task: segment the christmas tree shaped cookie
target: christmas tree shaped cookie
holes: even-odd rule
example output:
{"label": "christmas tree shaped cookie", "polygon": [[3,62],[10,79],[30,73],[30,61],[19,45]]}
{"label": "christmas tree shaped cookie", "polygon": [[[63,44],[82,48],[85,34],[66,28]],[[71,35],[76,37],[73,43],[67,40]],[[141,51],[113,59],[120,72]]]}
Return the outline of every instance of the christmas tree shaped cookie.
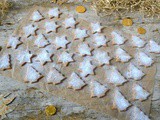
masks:
{"label": "christmas tree shaped cookie", "polygon": [[125,97],[120,93],[122,92],[120,92],[116,89],[114,92],[114,94],[113,99],[114,97],[113,102],[113,107],[111,108],[116,109],[120,110],[118,111],[123,111],[127,110],[128,107],[131,106],[131,105],[127,99],[125,99]]}
{"label": "christmas tree shaped cookie", "polygon": [[108,41],[109,41],[106,37],[105,35],[99,34],[97,33],[93,35],[93,41],[94,39],[93,43],[94,42],[96,47],[106,46]]}
{"label": "christmas tree shaped cookie", "polygon": [[107,52],[100,50],[95,50],[94,53],[94,57],[97,62],[98,62],[99,66],[101,66],[105,64],[109,65],[110,63],[111,58],[108,54]]}
{"label": "christmas tree shaped cookie", "polygon": [[37,38],[34,43],[34,45],[35,45],[40,48],[42,48],[50,44],[49,42],[43,34],[39,34],[37,37]]}
{"label": "christmas tree shaped cookie", "polygon": [[150,40],[148,44],[148,48],[149,52],[154,53],[158,53],[159,55],[160,51],[160,45],[158,45],[155,41],[151,40]]}
{"label": "christmas tree shaped cookie", "polygon": [[31,51],[26,50],[24,51],[20,51],[17,56],[17,60],[19,61],[19,64],[24,65],[26,63],[31,63],[32,61],[31,60],[33,56],[33,53],[32,55]]}
{"label": "christmas tree shaped cookie", "polygon": [[24,81],[26,82],[33,83],[34,83],[36,82],[44,76],[40,75],[42,74],[38,72],[35,68],[30,65],[29,66],[28,64],[27,69]]}
{"label": "christmas tree shaped cookie", "polygon": [[6,70],[11,68],[11,64],[10,61],[11,63],[10,56],[11,58],[10,54],[5,54],[1,56],[0,59],[0,70]]}
{"label": "christmas tree shaped cookie", "polygon": [[127,79],[139,80],[142,79],[142,78],[145,74],[133,64],[131,62],[128,66],[126,71],[125,74],[124,74]]}
{"label": "christmas tree shaped cookie", "polygon": [[69,80],[68,84],[68,88],[71,88],[75,90],[79,90],[83,88],[81,87],[83,87],[87,84],[76,74],[78,73],[73,72],[70,77]]}
{"label": "christmas tree shaped cookie", "polygon": [[142,52],[137,52],[139,53],[135,54],[135,58],[138,62],[139,65],[147,67],[151,66],[153,63],[154,62],[151,57],[149,57],[146,53]]}
{"label": "christmas tree shaped cookie", "polygon": [[78,51],[81,56],[89,55],[90,57],[91,53],[91,49],[88,44],[84,43],[81,43],[78,47]]}
{"label": "christmas tree shaped cookie", "polygon": [[132,46],[134,47],[138,47],[139,48],[144,47],[145,43],[145,41],[136,36],[132,36]]}
{"label": "christmas tree shaped cookie", "polygon": [[138,100],[142,101],[147,99],[150,94],[148,93],[150,92],[148,92],[141,87],[140,85],[136,84],[134,84],[132,89],[133,91],[133,98],[134,100]]}
{"label": "christmas tree shaped cookie", "polygon": [[65,78],[56,68],[52,67],[46,77],[47,83],[51,83],[56,85],[57,84],[61,83]]}
{"label": "christmas tree shaped cookie", "polygon": [[14,35],[13,35],[11,36],[10,37],[8,41],[7,46],[9,49],[10,47],[16,49],[18,46],[19,45],[23,43],[20,41],[21,38]]}
{"label": "christmas tree shaped cookie", "polygon": [[32,20],[36,22],[43,20],[44,18],[39,11],[34,11],[36,12],[33,12],[31,19]]}
{"label": "christmas tree shaped cookie", "polygon": [[131,57],[127,52],[120,48],[118,48],[118,50],[117,48],[115,52],[116,60],[117,61],[124,62],[128,62],[131,58]]}
{"label": "christmas tree shaped cookie", "polygon": [[121,74],[117,69],[116,67],[110,67],[112,68],[108,71],[107,71],[106,75],[107,79],[108,82],[117,86],[121,85],[126,82],[128,81],[121,75]]}
{"label": "christmas tree shaped cookie", "polygon": [[130,116],[130,120],[150,120],[148,116],[143,113],[138,107],[134,106],[131,108]]}
{"label": "christmas tree shaped cookie", "polygon": [[116,32],[114,31],[111,33],[112,37],[112,44],[119,45],[121,45],[125,43],[126,39],[122,36]]}
{"label": "christmas tree shaped cookie", "polygon": [[80,73],[81,71],[80,75],[83,77],[85,77],[89,75],[94,75],[94,69],[96,68],[94,64],[93,66],[90,60],[84,60],[80,63],[79,67]]}
{"label": "christmas tree shaped cookie", "polygon": [[99,98],[105,96],[106,92],[109,90],[106,85],[102,85],[102,84],[96,81],[91,81],[90,85],[91,97],[98,97]]}

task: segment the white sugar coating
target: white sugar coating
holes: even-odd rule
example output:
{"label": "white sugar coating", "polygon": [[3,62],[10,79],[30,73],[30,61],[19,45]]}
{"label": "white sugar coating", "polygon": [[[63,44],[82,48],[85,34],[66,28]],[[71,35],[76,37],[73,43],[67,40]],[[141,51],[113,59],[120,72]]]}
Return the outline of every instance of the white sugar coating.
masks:
{"label": "white sugar coating", "polygon": [[131,56],[124,50],[120,48],[117,48],[115,52],[116,60],[119,61],[124,62],[128,62],[131,58]]}
{"label": "white sugar coating", "polygon": [[87,31],[88,30],[77,28],[76,28],[74,32],[75,36],[75,39],[82,39],[82,40],[88,36]]}
{"label": "white sugar coating", "polygon": [[123,43],[127,40],[119,34],[117,32],[113,31],[111,34],[113,39],[112,38],[112,43],[118,45],[125,44]]}
{"label": "white sugar coating", "polygon": [[67,52],[62,52],[59,57],[58,61],[66,65],[70,62],[72,62],[73,61],[72,56],[74,56]]}
{"label": "white sugar coating", "polygon": [[25,50],[26,51],[20,51],[17,56],[17,60],[20,62],[18,63],[22,65],[26,63],[31,63],[31,59],[33,55],[33,53],[32,55],[29,51]]}
{"label": "white sugar coating", "polygon": [[7,47],[11,47],[15,49],[18,48],[16,47],[22,43],[20,40],[20,37],[18,37],[13,35],[12,34],[9,38],[7,45]]}
{"label": "white sugar coating", "polygon": [[108,89],[106,85],[105,86],[100,83],[96,81],[91,81],[90,84],[91,97],[98,97],[99,98],[104,96],[109,89]]}
{"label": "white sugar coating", "polygon": [[148,116],[143,113],[138,107],[134,106],[133,106],[130,113],[130,120],[150,120]]}
{"label": "white sugar coating", "polygon": [[29,65],[28,67],[27,65],[27,70],[25,78],[25,82],[28,82],[33,83],[38,81],[42,76],[36,69]]}
{"label": "white sugar coating", "polygon": [[62,82],[65,78],[56,68],[52,67],[50,71],[48,73],[46,77],[47,83],[49,83],[58,84]]}
{"label": "white sugar coating", "polygon": [[49,41],[47,40],[43,34],[39,34],[34,42],[34,45],[38,46],[40,48],[44,47],[48,45],[49,45]]}
{"label": "white sugar coating", "polygon": [[55,44],[57,49],[60,48],[66,48],[68,43],[70,42],[68,41],[66,36],[62,36],[60,37],[56,37],[56,38],[54,42],[54,44]]}
{"label": "white sugar coating", "polygon": [[46,33],[55,32],[56,32],[56,31],[59,26],[60,25],[55,24],[57,23],[53,21],[51,22],[45,22],[45,25]]}
{"label": "white sugar coating", "polygon": [[120,111],[124,111],[125,110],[131,105],[127,99],[125,99],[125,97],[117,90],[116,89],[114,95],[113,108],[116,108]]}
{"label": "white sugar coating", "polygon": [[101,50],[95,50],[94,53],[94,57],[97,62],[98,60],[98,63],[100,66],[106,64],[108,64],[109,66],[111,58],[108,54],[109,53]]}
{"label": "white sugar coating", "polygon": [[153,61],[151,57],[149,57],[146,53],[142,52],[138,52],[135,56],[136,60],[138,61],[139,65],[146,66],[146,67],[151,66],[154,61]]}
{"label": "white sugar coating", "polygon": [[38,61],[43,65],[47,62],[51,62],[51,55],[53,54],[51,54],[47,51],[44,49],[45,50],[41,50],[40,54],[39,52],[36,59]]}
{"label": "white sugar coating", "polygon": [[121,74],[117,69],[116,67],[112,67],[110,71],[107,71],[106,75],[107,79],[108,82],[113,84],[116,85],[116,86],[121,85],[127,81]]}
{"label": "white sugar coating", "polygon": [[142,79],[142,78],[145,74],[133,64],[131,63],[130,63],[125,73],[124,74],[127,79],[131,79],[138,80]]}
{"label": "white sugar coating", "polygon": [[36,30],[38,30],[38,26],[36,25],[31,24],[29,25],[28,25],[24,27],[23,26],[23,30],[24,32],[26,37],[28,37],[32,35],[33,37],[36,33]]}
{"label": "white sugar coating", "polygon": [[93,39],[96,46],[98,47],[102,46],[106,46],[106,43],[110,40],[107,39],[105,35],[102,35],[97,33],[93,35]]}
{"label": "white sugar coating", "polygon": [[9,69],[11,66],[10,59],[10,55],[9,54],[5,54],[1,56],[0,59],[0,69],[5,70],[5,69]]}
{"label": "white sugar coating", "polygon": [[101,32],[102,26],[101,27],[100,23],[96,22],[98,23],[91,23],[91,25],[92,33]]}
{"label": "white sugar coating", "polygon": [[69,79],[68,86],[69,88],[73,88],[74,90],[78,90],[85,86],[87,84],[74,72],[73,72],[70,77]]}
{"label": "white sugar coating", "polygon": [[157,45],[159,44],[154,41],[154,40],[150,40],[148,44],[148,46],[149,50],[148,48],[149,52],[156,53],[160,53],[160,45]]}
{"label": "white sugar coating", "polygon": [[49,10],[48,14],[49,18],[57,17],[58,18],[60,14],[60,12],[58,8],[53,8]]}
{"label": "white sugar coating", "polygon": [[144,47],[145,43],[145,41],[136,36],[132,36],[132,46],[137,47],[139,48]]}
{"label": "white sugar coating", "polygon": [[81,74],[79,74],[83,77],[86,77],[87,75],[94,74],[94,72],[95,66],[91,64],[91,61],[89,60],[84,60],[80,63],[79,67]]}
{"label": "white sugar coating", "polygon": [[91,48],[87,45],[89,44],[83,43],[81,43],[78,47],[78,51],[81,56],[87,55],[91,55]]}
{"label": "white sugar coating", "polygon": [[63,23],[65,26],[65,28],[75,28],[76,22],[75,18],[71,17],[67,18],[66,18]]}
{"label": "white sugar coating", "polygon": [[39,11],[34,11],[32,15],[31,21],[32,20],[34,21],[37,22],[43,19],[43,17]]}
{"label": "white sugar coating", "polygon": [[148,93],[150,92],[148,92],[141,87],[140,85],[136,84],[134,84],[132,90],[133,88],[133,99],[138,100],[146,100],[150,94]]}

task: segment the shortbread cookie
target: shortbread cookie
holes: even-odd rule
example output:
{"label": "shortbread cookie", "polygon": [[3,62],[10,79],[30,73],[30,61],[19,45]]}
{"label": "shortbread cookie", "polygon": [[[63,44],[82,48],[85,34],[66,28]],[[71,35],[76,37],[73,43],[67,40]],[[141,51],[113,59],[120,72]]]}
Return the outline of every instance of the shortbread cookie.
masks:
{"label": "shortbread cookie", "polygon": [[71,88],[75,90],[79,90],[83,88],[81,87],[83,87],[87,84],[76,74],[78,73],[73,72],[70,77],[69,80],[68,84],[68,88]]}
{"label": "shortbread cookie", "polygon": [[145,74],[133,64],[131,62],[128,66],[126,71],[125,74],[124,74],[127,79],[139,80],[142,79],[142,78]]}
{"label": "shortbread cookie", "polygon": [[66,18],[63,23],[64,24],[66,29],[69,28],[75,28],[75,27],[77,23],[75,19],[76,18],[70,17],[68,18]]}
{"label": "shortbread cookie", "polygon": [[130,120],[150,120],[148,116],[143,113],[138,107],[134,106],[131,108],[131,111],[129,117],[130,115]]}
{"label": "shortbread cookie", "polygon": [[126,111],[129,106],[131,106],[131,105],[127,99],[125,99],[125,97],[120,93],[122,92],[120,92],[116,89],[114,92],[114,94],[113,99],[114,97],[113,102],[113,107],[111,108],[116,109],[118,109],[120,111]]}
{"label": "shortbread cookie", "polygon": [[38,26],[36,25],[35,25],[32,24],[28,25],[24,27],[23,26],[23,30],[24,32],[26,37],[28,38],[28,37],[36,35],[36,31],[38,30]]}
{"label": "shortbread cookie", "polygon": [[11,37],[10,35],[7,45],[7,47],[10,48],[10,47],[16,49],[18,46],[19,45],[23,43],[20,41],[21,38],[14,35],[12,35]]}
{"label": "shortbread cookie", "polygon": [[93,35],[93,41],[94,39],[93,43],[94,42],[96,47],[106,46],[108,41],[110,41],[105,37],[107,36],[97,33]]}
{"label": "shortbread cookie", "polygon": [[141,87],[140,85],[136,84],[134,84],[132,89],[133,91],[133,98],[134,100],[138,100],[142,101],[147,99],[150,94],[148,93],[150,92],[148,92]]}
{"label": "shortbread cookie", "polygon": [[25,82],[34,83],[36,82],[43,77],[35,68],[30,65],[28,65],[27,68],[26,75],[24,80]]}
{"label": "shortbread cookie", "polygon": [[69,63],[74,61],[72,57],[74,55],[67,52],[62,52],[59,56],[58,61],[59,63],[63,63],[64,66],[67,66]]}
{"label": "shortbread cookie", "polygon": [[79,74],[83,77],[86,77],[88,75],[94,75],[94,70],[96,67],[96,66],[92,64],[90,60],[84,60],[80,63],[79,68],[79,69],[81,73]]}
{"label": "shortbread cookie", "polygon": [[52,67],[49,72],[46,76],[47,83],[51,83],[56,85],[57,84],[61,83],[65,78],[56,68]]}
{"label": "shortbread cookie", "polygon": [[19,51],[19,52],[16,59],[18,60],[20,65],[23,65],[27,63],[31,63],[32,62],[31,58],[32,60],[33,54],[32,55],[31,51],[26,50],[24,51]]}
{"label": "shortbread cookie", "polygon": [[119,45],[121,45],[125,43],[126,39],[118,33],[114,31],[111,33],[112,37],[112,44]]}
{"label": "shortbread cookie", "polygon": [[117,61],[124,62],[128,62],[131,58],[131,57],[126,51],[121,48],[117,48],[115,52],[116,60]]}
{"label": "shortbread cookie", "polygon": [[136,36],[132,36],[132,46],[135,47],[139,47],[137,48],[145,47],[143,46],[147,43],[145,41],[140,38]]}
{"label": "shortbread cookie", "polygon": [[53,54],[49,53],[47,50],[43,49],[44,50],[41,50],[40,54],[39,52],[36,58],[36,61],[38,61],[42,64],[40,65],[45,65],[47,62],[51,62],[51,60],[52,62],[51,57]]}
{"label": "shortbread cookie", "polygon": [[148,47],[148,51],[151,53],[158,53],[159,55],[160,51],[160,45],[157,45],[159,44],[154,41],[154,40],[150,40],[147,47]]}
{"label": "shortbread cookie", "polygon": [[77,39],[84,40],[87,36],[88,38],[87,30],[85,29],[76,28],[74,31],[75,39]]}
{"label": "shortbread cookie", "polygon": [[39,34],[36,39],[34,43],[34,45],[35,45],[40,48],[42,48],[50,44],[49,42],[43,34]]}
{"label": "shortbread cookie", "polygon": [[99,98],[105,96],[106,92],[109,90],[107,86],[106,85],[102,85],[102,84],[96,81],[91,81],[90,85],[91,97],[98,97]]}
{"label": "shortbread cookie", "polygon": [[112,69],[106,72],[107,81],[110,83],[115,85],[116,86],[122,85],[124,83],[128,81],[121,75],[121,74],[117,69],[117,68],[113,66],[113,67],[110,68]]}
{"label": "shortbread cookie", "polygon": [[11,61],[10,56],[11,58],[10,54],[5,54],[1,56],[0,59],[0,70],[6,70],[11,68]]}
{"label": "shortbread cookie", "polygon": [[92,33],[100,33],[103,27],[102,27],[100,23],[96,22],[98,23],[91,23],[91,27]]}
{"label": "shortbread cookie", "polygon": [[53,18],[59,18],[59,16],[61,13],[58,8],[53,8],[48,11],[48,15],[50,19]]}
{"label": "shortbread cookie", "polygon": [[45,25],[46,33],[55,32],[57,32],[57,27],[58,29],[59,25],[57,25],[57,23],[53,21],[49,22],[45,22]]}
{"label": "shortbread cookie", "polygon": [[105,65],[105,64],[109,65],[110,63],[111,57],[107,54],[109,53],[101,50],[94,50],[94,57],[97,62],[98,62],[99,66]]}
{"label": "shortbread cookie", "polygon": [[153,63],[154,62],[151,57],[149,57],[146,53],[142,52],[139,52],[135,54],[135,58],[138,62],[139,65],[147,67],[151,66]]}
{"label": "shortbread cookie", "polygon": [[65,49],[67,48],[67,44],[70,42],[68,41],[66,36],[59,36],[61,37],[56,37],[54,43],[53,41],[54,45],[55,43],[56,49],[62,48],[66,48]]}
{"label": "shortbread cookie", "polygon": [[78,51],[81,56],[89,55],[90,57],[91,53],[91,49],[88,44],[84,43],[81,43],[78,47]]}
{"label": "shortbread cookie", "polygon": [[37,10],[38,11],[33,12],[31,19],[32,21],[37,22],[38,22],[44,19],[44,18],[41,13]]}

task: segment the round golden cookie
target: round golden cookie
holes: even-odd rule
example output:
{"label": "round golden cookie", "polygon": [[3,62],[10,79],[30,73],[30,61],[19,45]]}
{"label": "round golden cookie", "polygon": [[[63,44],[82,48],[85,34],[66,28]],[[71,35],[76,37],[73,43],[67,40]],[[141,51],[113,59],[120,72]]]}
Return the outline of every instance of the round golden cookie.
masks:
{"label": "round golden cookie", "polygon": [[125,26],[132,26],[133,22],[131,19],[127,18],[122,20],[122,24]]}
{"label": "round golden cookie", "polygon": [[87,9],[83,6],[77,6],[76,9],[77,12],[80,13],[84,13],[86,10]]}
{"label": "round golden cookie", "polygon": [[55,114],[56,112],[56,107],[52,105],[50,105],[45,108],[45,112],[47,116],[51,116]]}
{"label": "round golden cookie", "polygon": [[146,32],[146,30],[144,28],[140,27],[139,27],[137,31],[138,31],[139,34],[145,34]]}

